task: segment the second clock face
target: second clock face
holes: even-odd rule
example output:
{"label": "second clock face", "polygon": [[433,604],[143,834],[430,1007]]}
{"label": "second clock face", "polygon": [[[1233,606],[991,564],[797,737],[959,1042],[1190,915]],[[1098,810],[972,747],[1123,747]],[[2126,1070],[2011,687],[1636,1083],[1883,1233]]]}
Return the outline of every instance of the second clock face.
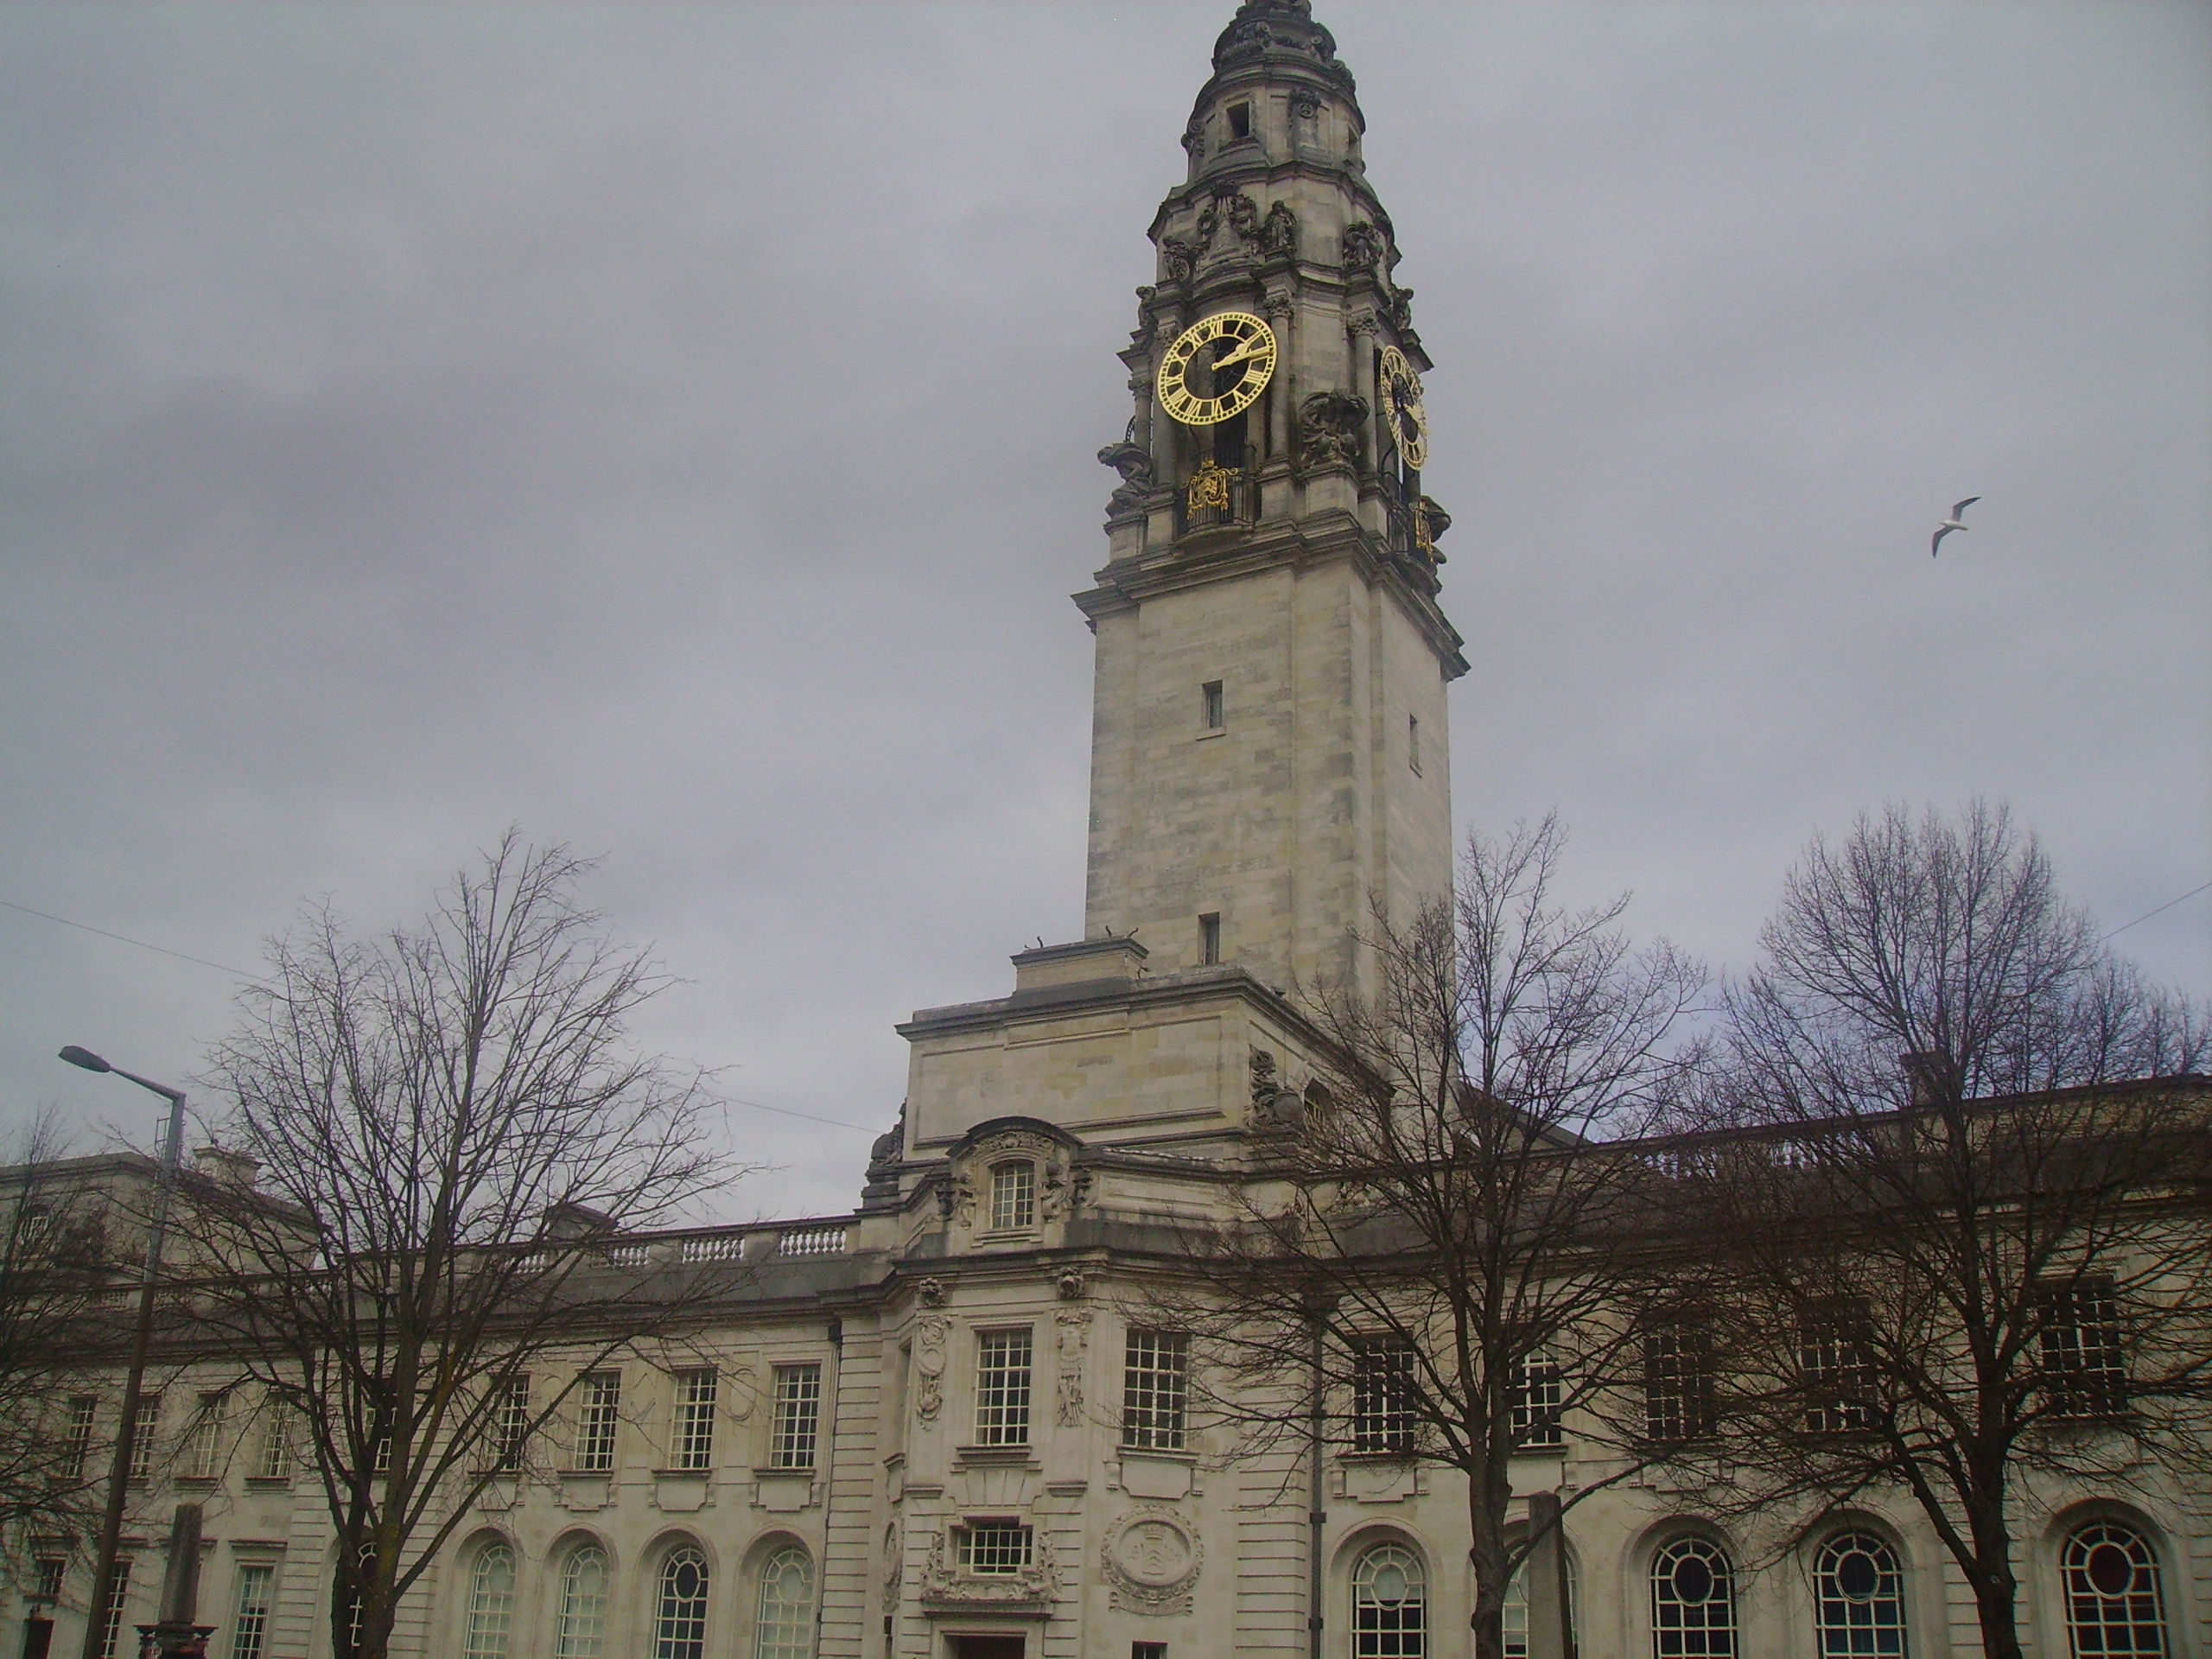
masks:
{"label": "second clock face", "polygon": [[1420,378],[1407,358],[1397,346],[1389,346],[1382,352],[1378,373],[1379,391],[1389,430],[1407,466],[1417,470],[1426,466],[1428,433]]}
{"label": "second clock face", "polygon": [[1276,364],[1277,343],[1272,330],[1265,320],[1248,313],[1223,312],[1202,319],[1184,330],[1169,347],[1158,374],[1159,399],[1173,419],[1188,425],[1205,425],[1226,420],[1250,407],[1268,385]]}

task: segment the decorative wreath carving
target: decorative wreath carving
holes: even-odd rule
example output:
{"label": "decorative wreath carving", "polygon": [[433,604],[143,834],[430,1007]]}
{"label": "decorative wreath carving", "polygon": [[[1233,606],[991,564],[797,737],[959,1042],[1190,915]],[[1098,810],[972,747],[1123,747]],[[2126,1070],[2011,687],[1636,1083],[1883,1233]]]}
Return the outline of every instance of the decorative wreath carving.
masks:
{"label": "decorative wreath carving", "polygon": [[941,1529],[931,1536],[921,1576],[921,1594],[925,1602],[976,1606],[1037,1604],[1061,1599],[1064,1592],[1061,1575],[1046,1534],[1040,1529],[1033,1533],[1031,1564],[1011,1574],[981,1575],[963,1573],[948,1557],[948,1533]]}
{"label": "decorative wreath carving", "polygon": [[1103,1555],[1114,1609],[1156,1615],[1185,1614],[1192,1609],[1192,1592],[1203,1564],[1203,1548],[1196,1533],[1176,1510],[1150,1506],[1123,1514],[1109,1528]]}

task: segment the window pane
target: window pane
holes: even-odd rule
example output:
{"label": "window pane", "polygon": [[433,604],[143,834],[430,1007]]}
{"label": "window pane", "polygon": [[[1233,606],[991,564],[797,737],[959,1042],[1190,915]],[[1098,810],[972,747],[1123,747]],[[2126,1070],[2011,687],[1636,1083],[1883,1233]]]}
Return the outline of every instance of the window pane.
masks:
{"label": "window pane", "polygon": [[466,1616],[463,1659],[507,1659],[513,1615],[515,1587],[515,1558],[512,1549],[503,1542],[488,1545],[479,1553],[473,1574]]}
{"label": "window pane", "polygon": [[103,1620],[101,1652],[102,1659],[116,1659],[130,1585],[133,1562],[126,1558],[119,1558],[116,1564],[111,1596]]}
{"label": "window pane", "polygon": [[572,1551],[564,1565],[556,1632],[555,1659],[604,1659],[606,1617],[608,1592],[607,1557],[597,1545],[585,1545]]}
{"label": "window pane", "polygon": [[1382,1338],[1362,1343],[1354,1356],[1353,1450],[1364,1453],[1403,1453],[1413,1450],[1415,1427],[1413,1409],[1414,1354],[1409,1346],[1394,1338]]}
{"label": "window pane", "polygon": [[[1503,1650],[1508,1659],[1527,1659],[1529,1613],[1526,1562],[1514,1573],[1507,1589],[1502,1610],[1504,1640]],[[1571,1625],[1579,1631],[1579,1589],[1576,1569],[1572,1555],[1562,1555],[1562,1564],[1565,1572],[1568,1618]]]}
{"label": "window pane", "polygon": [[1008,1576],[1017,1574],[1033,1563],[1033,1534],[1032,1528],[1012,1522],[976,1522],[958,1532],[958,1558],[963,1572],[983,1576]]}
{"label": "window pane", "polygon": [[1034,1226],[1036,1219],[1035,1198],[1035,1166],[1025,1160],[999,1164],[991,1170],[991,1225],[994,1230],[1017,1230]]}
{"label": "window pane", "polygon": [[791,1547],[778,1552],[762,1567],[759,1587],[754,1659],[810,1659],[815,1626],[813,1577],[810,1559],[804,1549]]}
{"label": "window pane", "polygon": [[1654,1560],[1651,1571],[1654,1653],[1657,1659],[1733,1659],[1737,1650],[1732,1565],[1726,1553],[1704,1539],[1685,1538],[1667,1546]]}
{"label": "window pane", "polygon": [[2081,1528],[2069,1538],[2062,1558],[2069,1645],[2075,1659],[2166,1659],[2168,1651],[2159,1566],[2145,1539],[2133,1529],[2116,1522],[2100,1522]]}
{"label": "window pane", "polygon": [[708,1569],[702,1554],[689,1547],[671,1554],[659,1573],[654,1644],[651,1659],[704,1659],[708,1582]]}
{"label": "window pane", "polygon": [[1904,1605],[1897,1558],[1885,1541],[1871,1535],[1847,1532],[1828,1540],[1816,1558],[1815,1580],[1821,1659],[1852,1659],[1858,1656],[1904,1656],[1907,1652]]}
{"label": "window pane", "polygon": [[1560,1419],[1564,1393],[1563,1368],[1548,1350],[1538,1350],[1515,1365],[1510,1403],[1511,1427],[1518,1446],[1537,1450],[1561,1447],[1564,1442]]}
{"label": "window pane", "polygon": [[675,1454],[677,1469],[705,1470],[712,1467],[715,1410],[717,1393],[717,1374],[712,1370],[678,1373]]}
{"label": "window pane", "polygon": [[2118,1300],[2109,1279],[2088,1278],[2069,1284],[2044,1288],[2040,1299],[2044,1324],[2038,1333],[2045,1402],[2055,1415],[2075,1417],[2113,1415],[2127,1409],[2128,1383]]}
{"label": "window pane", "polygon": [[531,1426],[531,1378],[518,1376],[502,1384],[494,1425],[494,1467],[510,1471],[521,1465]]}
{"label": "window pane", "polygon": [[1418,1557],[1399,1545],[1382,1545],[1363,1554],[1354,1568],[1352,1585],[1352,1659],[1421,1659],[1426,1653],[1425,1573]]}
{"label": "window pane", "polygon": [[230,1659],[265,1659],[275,1567],[267,1564],[245,1564],[238,1568],[234,1599]]}
{"label": "window pane", "polygon": [[1122,1443],[1134,1448],[1180,1450],[1185,1446],[1186,1433],[1188,1338],[1184,1333],[1131,1329],[1126,1338]]}
{"label": "window pane", "polygon": [[810,1469],[815,1466],[822,1391],[822,1369],[819,1363],[777,1366],[770,1462],[774,1468]]}
{"label": "window pane", "polygon": [[576,1455],[576,1469],[588,1472],[607,1472],[613,1468],[620,1396],[620,1374],[608,1372],[591,1375],[585,1379]]}
{"label": "window pane", "polygon": [[1032,1369],[1031,1332],[1026,1330],[980,1333],[979,1337],[977,1384],[977,1443],[985,1446],[1025,1445],[1028,1442]]}

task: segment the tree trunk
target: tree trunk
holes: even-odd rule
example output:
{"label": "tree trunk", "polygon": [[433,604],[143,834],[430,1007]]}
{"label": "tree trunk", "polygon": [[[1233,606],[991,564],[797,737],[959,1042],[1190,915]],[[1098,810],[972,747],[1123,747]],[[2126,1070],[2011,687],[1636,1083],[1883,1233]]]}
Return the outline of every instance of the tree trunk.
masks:
{"label": "tree trunk", "polygon": [[1975,1494],[1970,1500],[1969,1522],[1975,1558],[1969,1570],[1985,1659],[2022,1659],[2023,1652],[2017,1621],[2018,1580],[2012,1564],[2012,1540],[2000,1484],[1995,1494]]}
{"label": "tree trunk", "polygon": [[1471,1538],[1470,1559],[1475,1581],[1471,1624],[1474,1659],[1503,1659],[1503,1611],[1508,1580],[1505,1521],[1510,1494],[1510,1480],[1484,1471],[1469,1477]]}

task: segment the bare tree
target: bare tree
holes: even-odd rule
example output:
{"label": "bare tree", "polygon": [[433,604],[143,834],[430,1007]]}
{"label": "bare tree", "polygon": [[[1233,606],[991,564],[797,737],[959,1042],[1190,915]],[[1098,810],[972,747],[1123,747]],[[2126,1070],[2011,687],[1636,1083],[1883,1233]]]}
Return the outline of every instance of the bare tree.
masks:
{"label": "bare tree", "polygon": [[1269,1433],[1265,1402],[1307,1395],[1307,1417],[1275,1414],[1273,1427],[1357,1453],[1433,1459],[1465,1476],[1476,1584],[1473,1645],[1483,1659],[1502,1656],[1505,1592],[1537,1536],[1509,1529],[1513,1459],[1556,1446],[1562,1418],[1603,1399],[1637,1342],[1619,1306],[1649,1262],[1605,1244],[1626,1219],[1640,1166],[1609,1142],[1642,1129],[1660,1112],[1686,1064],[1675,1039],[1704,981],[1703,970],[1662,944],[1637,951],[1618,928],[1625,898],[1570,912],[1553,893],[1565,833],[1551,817],[1500,839],[1470,837],[1453,900],[1372,930],[1373,995],[1333,987],[1311,999],[1317,1074],[1300,1122],[1246,1186],[1236,1221],[1202,1240],[1210,1298],[1178,1307],[1226,1376],[1214,1408],[1246,1414],[1253,1433]]}
{"label": "bare tree", "polygon": [[2111,957],[2088,919],[2058,897],[2047,857],[2000,807],[1975,802],[1955,820],[1895,809],[1861,820],[1839,845],[1817,840],[1793,874],[1763,938],[1765,964],[1728,995],[1724,1100],[1737,1118],[1774,1131],[1714,1141],[1706,1162],[1733,1251],[1725,1346],[1732,1362],[1724,1444],[1747,1503],[1820,1519],[1869,1491],[1909,1494],[1973,1589],[1986,1654],[2017,1658],[2016,1508],[2031,1472],[2107,1476],[2140,1455],[2177,1459],[2202,1447],[2212,1384],[2212,1268],[2204,1230],[2212,1116],[2202,1014]]}
{"label": "bare tree", "polygon": [[91,1413],[77,1403],[83,1385],[79,1363],[106,1324],[103,1293],[117,1276],[99,1193],[71,1177],[51,1118],[41,1117],[22,1135],[13,1163],[0,1171],[0,1560],[8,1571],[24,1569],[42,1555],[67,1556],[97,1528],[103,1464]]}
{"label": "bare tree", "polygon": [[[599,1361],[667,1321],[701,1286],[612,1246],[618,1233],[660,1222],[729,1172],[708,1144],[702,1080],[628,1049],[626,1020],[662,983],[644,956],[611,945],[574,893],[589,865],[562,849],[531,849],[512,834],[457,880],[422,926],[369,941],[350,938],[326,906],[268,952],[269,982],[244,992],[242,1027],[215,1052],[214,1077],[235,1103],[224,1131],[231,1147],[259,1163],[258,1184],[200,1196],[200,1224],[213,1268],[193,1287],[200,1314],[276,1409],[289,1411],[314,1464],[339,1547],[330,1625],[340,1659],[383,1659],[398,1606],[490,1482],[513,1471],[529,1439]],[[558,1377],[531,1376],[557,1356]]]}

